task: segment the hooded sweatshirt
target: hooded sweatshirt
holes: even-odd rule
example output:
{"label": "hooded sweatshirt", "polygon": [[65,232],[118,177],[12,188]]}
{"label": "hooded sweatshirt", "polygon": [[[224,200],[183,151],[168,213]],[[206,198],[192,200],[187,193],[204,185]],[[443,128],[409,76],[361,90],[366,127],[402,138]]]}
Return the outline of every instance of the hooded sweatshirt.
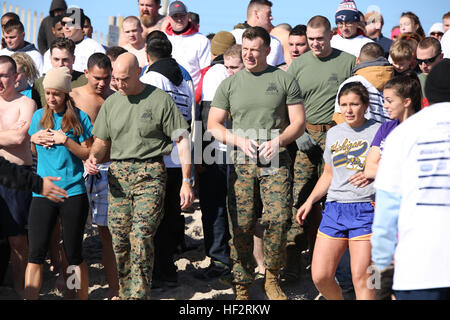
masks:
{"label": "hooded sweatshirt", "polygon": [[346,52],[355,56],[355,57],[359,57],[361,49],[366,43],[373,42],[373,40],[367,38],[361,30],[359,30],[356,36],[350,39],[344,38],[338,29],[338,34],[334,35],[331,41],[331,46],[336,49]]}
{"label": "hooded sweatshirt", "polygon": [[358,64],[353,71],[353,75],[360,75],[367,79],[378,91],[382,91],[385,85],[388,81],[394,77],[394,70],[393,66],[389,63],[387,59],[383,57],[380,57],[375,60],[362,63]]}
{"label": "hooded sweatshirt", "polygon": [[197,87],[201,77],[201,70],[209,65],[211,61],[210,42],[208,38],[201,34],[195,26],[190,23],[185,31],[181,33],[177,33],[173,31],[172,26],[168,24],[165,31],[173,47],[172,57],[188,71],[193,80],[195,88]]}
{"label": "hooded sweatshirt", "polygon": [[340,113],[340,107],[338,101],[339,92],[344,85],[351,82],[360,82],[365,86],[369,93],[369,97],[370,103],[365,115],[366,119],[372,119],[379,123],[390,121],[389,115],[383,106],[384,104],[383,88],[388,81],[394,77],[394,69],[385,57],[380,57],[375,60],[361,63],[356,66],[353,71],[354,75],[342,83],[338,91],[335,103],[335,112]]}
{"label": "hooded sweatshirt", "polygon": [[48,50],[51,44],[56,38],[53,34],[52,30],[54,15],[54,11],[60,9],[67,10],[67,5],[65,0],[53,0],[50,7],[49,12],[49,16],[43,19],[40,26],[38,36],[38,44],[39,50],[42,55]]}
{"label": "hooded sweatshirt", "polygon": [[197,105],[201,103],[203,88],[203,82],[205,74],[207,73],[210,68],[217,64],[224,64],[224,58],[222,53],[221,55],[217,56],[208,67],[202,69],[201,72],[201,77],[195,91],[195,101]]}
{"label": "hooded sweatshirt", "polygon": [[[146,84],[152,85],[166,92],[172,97],[180,112],[188,123],[190,123],[192,119],[192,113],[194,94],[191,88],[183,78],[182,73],[178,65],[177,61],[172,58],[164,58],[155,62],[147,68],[146,72],[140,79],[140,81]],[[170,156],[164,156],[164,162],[167,168],[180,168],[180,163],[175,142]]]}
{"label": "hooded sweatshirt", "polygon": [[1,50],[0,51],[0,55],[6,55],[10,56],[16,52],[20,52],[28,54],[32,59],[38,71],[40,77],[41,73],[42,75],[43,67],[43,57],[33,44],[25,41],[24,45],[21,49],[13,50],[7,47]]}

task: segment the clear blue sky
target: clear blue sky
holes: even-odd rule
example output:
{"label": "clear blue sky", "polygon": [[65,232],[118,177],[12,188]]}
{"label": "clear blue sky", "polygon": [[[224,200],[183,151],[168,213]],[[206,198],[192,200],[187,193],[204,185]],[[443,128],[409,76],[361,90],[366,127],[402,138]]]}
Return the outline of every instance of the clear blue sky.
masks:
{"label": "clear blue sky", "polygon": [[[368,7],[375,5],[379,8],[385,19],[384,33],[389,36],[391,28],[398,24],[401,13],[405,11],[412,11],[418,15],[426,33],[435,22],[440,22],[444,13],[450,11],[450,0],[355,0],[359,10],[366,14]],[[232,30],[236,23],[245,21],[245,14],[248,1],[244,0],[186,0],[185,3],[190,11],[200,13],[200,32],[206,34],[223,30]],[[302,1],[298,0],[272,0],[274,5],[272,9],[274,19],[273,24],[288,23],[293,26],[299,24],[306,24],[310,17],[319,14],[328,17],[334,26],[334,17],[337,7],[341,0]],[[104,34],[104,41],[108,30],[108,16],[119,16],[138,15],[138,0],[66,0],[67,4],[81,7],[91,19],[95,30]],[[41,12],[46,16],[52,0],[3,0],[9,5],[17,6],[38,12],[38,17]]]}

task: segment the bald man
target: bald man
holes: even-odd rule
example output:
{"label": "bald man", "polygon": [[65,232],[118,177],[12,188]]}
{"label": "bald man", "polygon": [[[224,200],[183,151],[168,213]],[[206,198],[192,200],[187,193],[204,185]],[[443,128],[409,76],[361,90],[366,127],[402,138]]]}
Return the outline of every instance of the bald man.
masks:
{"label": "bald man", "polygon": [[193,203],[193,194],[190,177],[191,170],[188,131],[189,127],[172,98],[165,92],[153,86],[145,84],[139,81],[141,69],[135,56],[130,53],[124,53],[118,57],[114,64],[113,75],[117,82],[118,92],[106,99],[99,112],[94,125],[93,133],[96,137],[89,158],[86,162],[86,168],[89,174],[97,174],[97,164],[111,160],[108,176],[109,193],[108,224],[111,233],[118,270],[120,288],[119,293],[120,299],[150,299],[151,281],[154,256],[153,238],[162,217],[163,201],[167,175],[162,156],[172,153],[172,140],[176,142],[181,162],[183,181],[180,192],[180,205],[183,210]]}

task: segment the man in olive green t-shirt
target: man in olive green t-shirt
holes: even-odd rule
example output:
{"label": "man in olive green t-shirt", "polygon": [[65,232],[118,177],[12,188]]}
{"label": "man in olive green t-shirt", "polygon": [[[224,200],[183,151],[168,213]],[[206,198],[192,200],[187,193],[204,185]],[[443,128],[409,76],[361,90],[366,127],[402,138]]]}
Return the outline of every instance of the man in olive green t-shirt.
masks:
{"label": "man in olive green t-shirt", "polygon": [[89,174],[97,174],[96,164],[107,161],[109,156],[111,163],[108,174],[109,193],[108,222],[112,237],[114,251],[116,258],[120,286],[119,293],[120,299],[149,299],[150,295],[154,253],[153,239],[162,217],[163,202],[166,182],[166,171],[162,157],[171,153],[174,139],[177,145],[182,168],[183,182],[180,192],[180,205],[183,210],[193,203],[193,191],[190,183],[191,159],[187,124],[171,97],[163,91],[153,86],[143,84],[139,81],[140,69],[136,57],[130,53],[123,53],[114,63],[113,74],[120,90],[108,98],[102,106],[95,121],[93,132],[96,138],[85,166]]}
{"label": "man in olive green t-shirt", "polygon": [[428,37],[421,40],[418,45],[416,53],[417,62],[422,72],[418,77],[422,88],[422,107],[430,106],[425,93],[425,85],[428,75],[431,71],[443,58],[442,48],[440,42],[436,39],[432,37]]}
{"label": "man in olive green t-shirt", "polygon": [[[84,74],[84,73],[76,71],[72,69],[75,59],[74,53],[75,51],[75,43],[71,39],[65,38],[58,38],[52,42],[50,49],[50,60],[53,68],[65,66],[70,70],[72,77],[71,86],[72,84],[72,89],[86,85],[88,81]],[[44,75],[35,81],[32,90],[32,97],[35,101],[38,109],[44,107],[46,103],[45,92],[43,85]]]}
{"label": "man in olive green t-shirt", "polygon": [[[290,218],[291,190],[290,158],[285,146],[296,140],[304,131],[304,113],[303,100],[300,89],[294,77],[277,68],[268,65],[266,59],[270,51],[270,35],[262,27],[250,27],[243,33],[242,54],[245,68],[231,77],[223,81],[217,90],[211,106],[208,121],[208,129],[218,141],[238,148],[235,158],[235,162],[230,171],[228,198],[228,206],[231,224],[230,257],[233,263],[233,281],[236,291],[236,299],[249,299],[249,288],[253,280],[254,265],[253,254],[253,238],[257,217],[256,204],[260,198],[263,205],[262,224],[265,228],[264,237],[264,264],[266,268],[265,291],[269,299],[285,300],[286,296],[279,286],[279,273],[285,262],[284,256],[287,224]],[[232,132],[223,126],[229,112],[232,120]],[[270,165],[264,165],[270,160]]]}
{"label": "man in olive green t-shirt", "polygon": [[315,16],[307,23],[307,39],[311,50],[293,61],[287,72],[291,74],[297,79],[305,100],[306,120],[306,133],[297,140],[298,149],[294,165],[292,224],[288,234],[287,257],[287,265],[284,271],[285,279],[298,279],[301,270],[300,262],[301,252],[309,247],[312,254],[315,238],[321,217],[321,209],[320,204],[315,204],[304,229],[295,219],[296,211],[308,197],[315,185],[323,170],[323,151],[325,146],[326,132],[335,124],[332,120],[335,100],[339,87],[344,81],[352,75],[352,71],[355,66],[356,60],[354,56],[331,47],[332,32],[330,22],[324,16]]}

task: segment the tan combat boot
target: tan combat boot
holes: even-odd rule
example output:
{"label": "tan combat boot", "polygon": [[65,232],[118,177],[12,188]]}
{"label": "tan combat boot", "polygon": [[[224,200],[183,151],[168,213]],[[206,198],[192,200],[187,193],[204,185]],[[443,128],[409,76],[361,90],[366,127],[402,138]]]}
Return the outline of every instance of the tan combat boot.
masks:
{"label": "tan combat boot", "polygon": [[265,284],[264,286],[266,294],[270,300],[287,300],[287,298],[285,294],[282,290],[279,283],[279,273],[278,271],[270,270],[266,269],[265,278]]}
{"label": "tan combat boot", "polygon": [[235,284],[234,290],[235,292],[236,297],[235,300],[249,300],[249,292],[250,284]]}

